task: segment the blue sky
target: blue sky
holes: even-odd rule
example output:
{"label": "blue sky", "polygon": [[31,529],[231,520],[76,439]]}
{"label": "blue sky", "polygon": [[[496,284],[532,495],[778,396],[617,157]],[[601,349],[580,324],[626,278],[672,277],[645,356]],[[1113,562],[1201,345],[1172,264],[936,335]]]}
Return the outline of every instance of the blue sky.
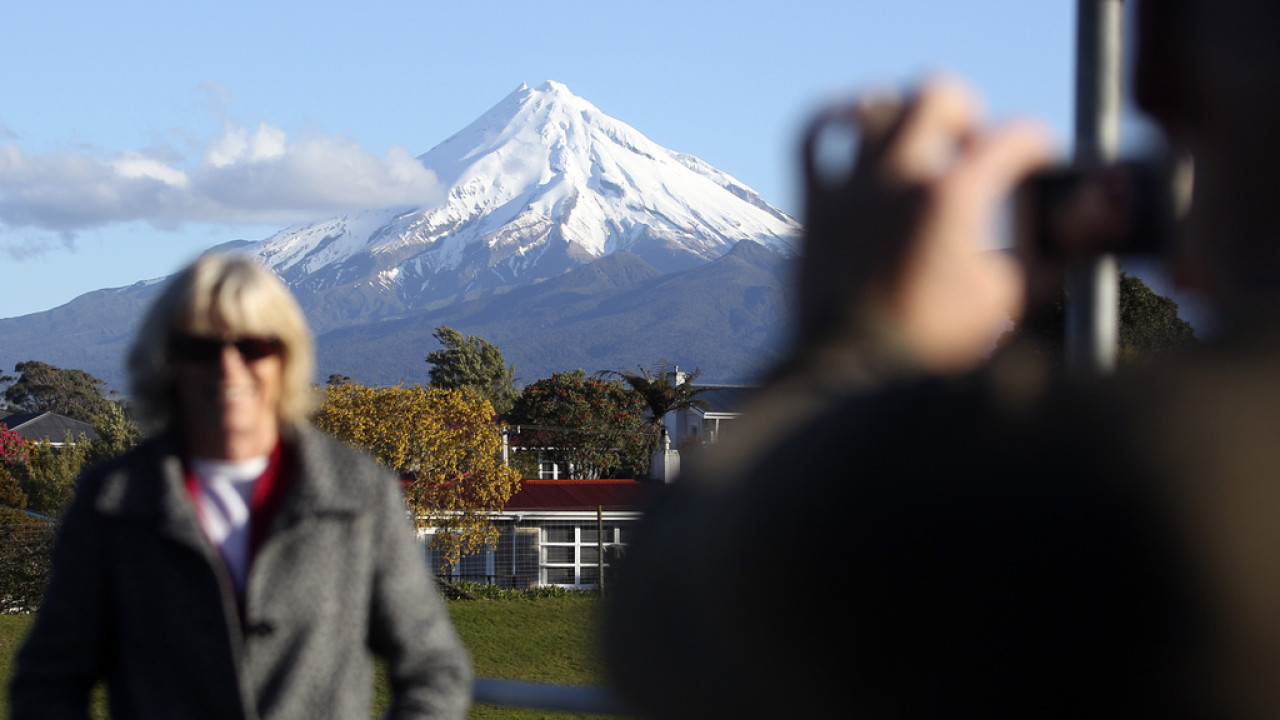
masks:
{"label": "blue sky", "polygon": [[405,162],[447,138],[519,86],[554,79],[662,145],[700,157],[756,189],[770,202],[794,214],[798,206],[793,157],[798,128],[819,104],[867,88],[901,87],[941,68],[965,77],[981,88],[991,115],[1033,114],[1048,121],[1066,150],[1070,142],[1074,62],[1074,0],[849,0],[776,2],[660,0],[615,3],[545,0],[541,2],[328,2],[56,2],[12,3],[0,11],[6,28],[0,48],[0,318],[53,308],[84,292],[167,275],[206,247],[232,239],[261,239],[291,223],[326,217],[367,196],[391,197],[415,191]]}

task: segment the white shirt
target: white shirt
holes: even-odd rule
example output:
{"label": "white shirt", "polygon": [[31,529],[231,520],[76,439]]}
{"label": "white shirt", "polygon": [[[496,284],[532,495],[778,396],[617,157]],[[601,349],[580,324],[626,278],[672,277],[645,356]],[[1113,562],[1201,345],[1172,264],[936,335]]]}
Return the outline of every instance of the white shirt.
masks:
{"label": "white shirt", "polygon": [[235,584],[238,595],[243,595],[249,563],[250,519],[249,503],[256,483],[268,466],[269,458],[265,456],[243,461],[210,460],[197,458],[190,461],[191,469],[198,481],[199,494],[198,513],[200,524],[206,535],[220,553]]}

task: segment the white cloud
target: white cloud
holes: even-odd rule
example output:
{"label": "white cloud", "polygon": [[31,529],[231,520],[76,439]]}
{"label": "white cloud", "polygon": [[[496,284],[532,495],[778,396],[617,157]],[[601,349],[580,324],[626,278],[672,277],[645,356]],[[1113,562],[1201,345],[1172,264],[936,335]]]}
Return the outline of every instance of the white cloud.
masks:
{"label": "white cloud", "polygon": [[220,168],[242,163],[264,162],[284,157],[287,149],[285,131],[262,123],[256,131],[250,134],[243,128],[228,125],[224,130],[223,135],[206,149],[204,159],[207,164]]}
{"label": "white cloud", "polygon": [[75,153],[28,155],[15,143],[0,144],[0,224],[65,232],[131,221],[145,221],[157,227],[172,228],[188,223],[288,224],[361,209],[426,206],[441,201],[442,191],[438,179],[404,148],[394,147],[383,157],[375,156],[346,136],[316,136],[291,142],[282,129],[262,123],[254,131],[230,124],[202,149],[190,168],[167,149],[125,152],[106,159]]}
{"label": "white cloud", "polygon": [[171,167],[155,159],[133,153],[128,153],[120,156],[111,162],[111,166],[121,178],[128,179],[148,178],[157,180],[173,187],[184,188],[189,185],[189,179],[185,172]]}

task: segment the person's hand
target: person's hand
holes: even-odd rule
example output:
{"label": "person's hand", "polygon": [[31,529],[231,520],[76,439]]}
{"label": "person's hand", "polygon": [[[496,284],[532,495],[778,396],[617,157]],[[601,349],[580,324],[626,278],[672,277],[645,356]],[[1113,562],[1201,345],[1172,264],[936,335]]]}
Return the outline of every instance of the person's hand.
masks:
{"label": "person's hand", "polygon": [[[919,366],[933,372],[965,371],[983,360],[994,338],[1022,308],[1023,278],[1014,258],[993,250],[1001,203],[1022,178],[1051,159],[1048,134],[1039,124],[1017,121],[994,127],[983,125],[976,96],[956,80],[938,80],[926,83],[910,101],[866,100],[849,107],[833,108],[820,115],[805,137],[806,239],[800,282],[800,343],[817,345],[853,341],[870,326],[886,326]],[[848,172],[830,171],[820,161],[822,135],[834,127],[852,130],[859,138],[856,161],[850,158]]]}

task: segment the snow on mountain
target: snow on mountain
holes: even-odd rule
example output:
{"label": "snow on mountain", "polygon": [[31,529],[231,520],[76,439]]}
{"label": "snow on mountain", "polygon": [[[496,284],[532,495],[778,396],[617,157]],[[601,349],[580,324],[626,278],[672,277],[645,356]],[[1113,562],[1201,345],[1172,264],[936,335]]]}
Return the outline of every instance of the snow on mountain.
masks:
{"label": "snow on mountain", "polygon": [[395,295],[379,301],[385,314],[450,302],[481,292],[538,282],[618,250],[629,250],[662,271],[685,269],[718,258],[743,239],[754,241],[784,255],[793,255],[800,229],[796,221],[771,206],[749,188],[697,158],[663,148],[624,123],[610,117],[557,82],[550,81],[537,88],[520,87],[471,124],[419,158],[447,190],[443,203],[430,207],[369,211],[286,229],[256,245],[254,252],[293,286],[307,306],[323,294],[331,307],[335,296],[358,296],[364,306],[372,295]]}

